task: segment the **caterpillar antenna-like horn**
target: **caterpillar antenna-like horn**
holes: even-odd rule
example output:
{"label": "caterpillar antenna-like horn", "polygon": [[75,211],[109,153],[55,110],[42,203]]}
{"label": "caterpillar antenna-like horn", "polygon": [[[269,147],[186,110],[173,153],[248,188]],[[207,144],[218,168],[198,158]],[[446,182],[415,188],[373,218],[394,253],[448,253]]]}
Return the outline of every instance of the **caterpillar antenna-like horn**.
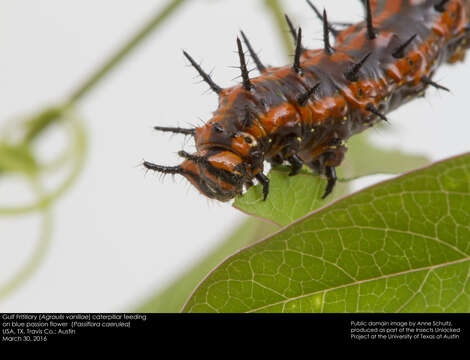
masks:
{"label": "caterpillar antenna-like horn", "polygon": [[194,155],[190,154],[183,150],[182,150],[178,152],[178,156],[192,161],[195,163],[204,164],[208,162],[208,160],[204,157]]}
{"label": "caterpillar antenna-like horn", "polygon": [[155,164],[150,162],[144,161],[143,164],[147,169],[151,170],[165,174],[183,174],[186,172],[179,166],[172,166],[174,167],[167,166],[163,166]]}
{"label": "caterpillar antenna-like horn", "polygon": [[194,128],[190,129],[175,127],[168,127],[154,126],[154,129],[159,131],[166,132],[170,132],[179,134],[190,135],[195,136],[196,132],[196,131]]}

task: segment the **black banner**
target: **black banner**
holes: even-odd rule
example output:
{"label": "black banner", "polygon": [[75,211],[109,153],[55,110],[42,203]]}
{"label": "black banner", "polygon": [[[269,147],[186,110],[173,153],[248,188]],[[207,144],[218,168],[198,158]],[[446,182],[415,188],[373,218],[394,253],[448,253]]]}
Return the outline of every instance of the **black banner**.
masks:
{"label": "black banner", "polygon": [[248,340],[262,337],[295,341],[314,341],[316,346],[333,343],[337,345],[384,344],[441,344],[454,345],[470,343],[470,314],[141,314],[119,313],[4,313],[0,315],[0,346],[20,344],[56,344],[105,343],[109,341],[116,343],[130,343],[147,341],[165,343],[165,339],[194,340],[205,338],[208,342],[232,339]]}

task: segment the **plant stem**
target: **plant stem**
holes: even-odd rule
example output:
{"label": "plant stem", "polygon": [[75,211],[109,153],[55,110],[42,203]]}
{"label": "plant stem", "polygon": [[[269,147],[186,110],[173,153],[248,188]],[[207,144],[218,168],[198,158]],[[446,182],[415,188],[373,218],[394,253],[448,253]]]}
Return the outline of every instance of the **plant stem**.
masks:
{"label": "plant stem", "polygon": [[[85,130],[81,121],[75,117],[72,113],[64,115],[67,120],[60,123],[71,127],[69,130],[71,138],[69,139],[70,147],[67,151],[71,153],[68,160],[72,165],[72,169],[65,179],[54,190],[48,191],[43,191],[38,199],[28,204],[12,206],[4,206],[0,205],[0,216],[13,216],[43,210],[50,206],[69,189],[76,180],[84,167],[87,144],[87,140]],[[28,177],[28,180],[37,182],[37,179]]]}
{"label": "plant stem", "polygon": [[52,124],[60,121],[62,113],[72,108],[75,104],[96,87],[96,85],[116,67],[128,55],[165,20],[181,5],[188,0],[173,0],[165,7],[154,14],[146,24],[107,60],[99,67],[80,85],[76,88],[64,103],[58,106],[47,109],[35,116],[29,121],[24,140],[26,143],[30,143],[34,140],[47,128]]}
{"label": "plant stem", "polygon": [[292,38],[290,36],[286,25],[285,16],[284,18],[285,12],[279,0],[265,0],[266,7],[271,11],[277,25],[278,33],[283,42],[286,54],[290,56],[293,54],[294,50]]}
{"label": "plant stem", "polygon": [[187,0],[172,0],[163,10],[159,10],[136,34],[107,61],[101,66],[71,94],[67,102],[67,105],[72,105],[81,99],[91,90],[113,69],[138,45],[154,30],[176,10],[180,6]]}

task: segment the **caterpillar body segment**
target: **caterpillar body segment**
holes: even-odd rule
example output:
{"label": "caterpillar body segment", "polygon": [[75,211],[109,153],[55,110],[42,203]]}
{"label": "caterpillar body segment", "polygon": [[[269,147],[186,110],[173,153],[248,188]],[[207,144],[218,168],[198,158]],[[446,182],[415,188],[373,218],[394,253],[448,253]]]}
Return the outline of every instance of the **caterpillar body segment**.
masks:
{"label": "caterpillar body segment", "polygon": [[[347,151],[346,141],[352,136],[382,121],[388,121],[387,114],[405,103],[423,95],[429,86],[449,90],[431,79],[441,64],[462,61],[470,44],[470,0],[366,0],[364,4],[366,20],[338,31],[328,20],[327,13],[315,11],[324,24],[324,48],[314,50],[305,49],[302,44],[302,30],[295,28],[286,16],[297,45],[293,63],[283,67],[266,67],[256,54],[244,32],[241,36],[261,75],[249,78],[242,41],[237,38],[237,46],[243,83],[224,89],[217,85],[185,51],[184,55],[219,97],[219,106],[205,125],[192,129],[161,127],[155,129],[194,136],[197,150],[196,154],[179,153],[185,160],[180,166],[166,167],[144,162],[147,168],[160,172],[171,171],[183,175],[204,195],[222,201],[227,201],[240,194],[256,180],[262,184],[265,200],[269,192],[269,180],[263,173],[265,160],[274,164],[287,163],[291,165],[291,175],[296,175],[304,164],[327,178],[328,182],[323,198],[332,193],[336,180],[336,167],[341,164]],[[334,45],[330,43],[330,32],[335,37]],[[307,1],[312,9],[316,9],[311,1]]]}

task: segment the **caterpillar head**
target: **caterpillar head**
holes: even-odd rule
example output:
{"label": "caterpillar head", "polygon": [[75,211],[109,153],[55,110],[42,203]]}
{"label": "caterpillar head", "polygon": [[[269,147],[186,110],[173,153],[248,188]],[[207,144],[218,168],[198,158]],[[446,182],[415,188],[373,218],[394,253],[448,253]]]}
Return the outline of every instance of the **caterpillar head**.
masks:
{"label": "caterpillar head", "polygon": [[187,179],[204,195],[210,198],[225,202],[242,193],[244,184],[250,181],[244,164],[241,158],[233,152],[227,150],[216,148],[199,151],[194,154],[191,154],[181,151],[177,154],[186,159],[181,165],[173,167],[167,167],[153,164],[148,162],[144,162],[144,166],[148,169],[168,174],[178,174],[182,175]]}

